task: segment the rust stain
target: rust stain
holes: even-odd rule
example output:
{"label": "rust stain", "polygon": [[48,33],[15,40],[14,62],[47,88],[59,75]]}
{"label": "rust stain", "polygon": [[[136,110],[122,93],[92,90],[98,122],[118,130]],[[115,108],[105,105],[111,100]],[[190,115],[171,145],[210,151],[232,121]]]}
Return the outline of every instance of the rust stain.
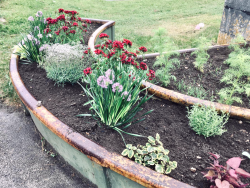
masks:
{"label": "rust stain", "polygon": [[[18,56],[12,55],[10,63],[10,76],[14,87],[17,93],[22,101],[29,110],[33,113],[35,117],[39,119],[45,126],[59,137],[84,154],[93,161],[102,166],[108,168],[146,187],[163,188],[172,188],[176,187],[181,188],[192,188],[192,186],[186,184],[164,175],[158,173],[148,168],[142,166],[134,162],[115,153],[111,153],[102,147],[89,140],[83,136],[73,130],[59,120],[45,108],[43,106],[39,107],[36,107],[37,101],[28,91],[24,85],[22,81],[18,72]],[[100,30],[94,32],[97,34],[101,31]],[[109,24],[114,24],[114,22],[110,22]]]}

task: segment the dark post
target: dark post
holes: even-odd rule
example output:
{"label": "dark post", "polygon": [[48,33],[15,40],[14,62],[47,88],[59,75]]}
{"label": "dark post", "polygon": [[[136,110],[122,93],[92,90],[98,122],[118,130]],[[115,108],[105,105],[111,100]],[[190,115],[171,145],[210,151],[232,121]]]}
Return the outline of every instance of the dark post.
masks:
{"label": "dark post", "polygon": [[239,34],[243,35],[246,40],[250,41],[250,0],[225,0],[224,12],[223,13],[220,29],[217,41],[218,44],[226,44],[230,43],[231,39],[235,37],[238,33]]}

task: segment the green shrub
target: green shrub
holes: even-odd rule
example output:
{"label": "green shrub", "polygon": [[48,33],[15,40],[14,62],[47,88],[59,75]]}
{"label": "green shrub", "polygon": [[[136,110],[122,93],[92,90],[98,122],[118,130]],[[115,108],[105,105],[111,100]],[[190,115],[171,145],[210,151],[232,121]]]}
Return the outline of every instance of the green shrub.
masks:
{"label": "green shrub", "polygon": [[204,135],[202,136],[208,137],[218,135],[222,135],[222,134],[227,131],[225,130],[223,125],[227,122],[229,118],[228,114],[223,113],[220,115],[218,115],[217,111],[213,108],[208,107],[204,106],[199,107],[198,105],[194,105],[191,110],[188,107],[188,114],[187,116],[189,120],[189,124],[192,129],[199,135]]}
{"label": "green shrub", "polygon": [[[83,51],[87,49],[87,47],[85,47],[80,44],[73,46],[72,46],[68,44],[55,44],[50,46],[46,46],[43,50],[44,54],[43,60],[39,62],[39,65],[46,70],[47,76],[51,80],[55,81],[55,84],[61,85],[63,86],[66,82],[74,84],[83,76],[83,72],[84,68],[88,66],[91,60],[86,57],[82,59],[83,53]],[[83,55],[87,56],[86,54]]]}
{"label": "green shrub", "polygon": [[157,132],[155,140],[152,136],[148,136],[148,141],[145,146],[140,145],[137,147],[130,145],[132,144],[127,144],[125,149],[122,153],[123,156],[127,156],[131,159],[132,157],[135,161],[135,162],[144,166],[154,166],[156,171],[160,173],[168,174],[177,167],[177,162],[175,161],[169,161],[169,157],[168,156],[169,150],[163,148],[163,145],[161,141],[160,142],[160,137],[158,133]]}

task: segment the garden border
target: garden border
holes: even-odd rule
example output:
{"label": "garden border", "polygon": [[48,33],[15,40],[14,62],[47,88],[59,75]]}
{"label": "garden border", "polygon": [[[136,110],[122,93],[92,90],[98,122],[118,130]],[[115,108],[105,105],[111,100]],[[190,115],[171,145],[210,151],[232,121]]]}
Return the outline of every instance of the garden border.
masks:
{"label": "garden border", "polygon": [[[15,90],[23,103],[29,112],[36,126],[43,136],[62,157],[85,177],[101,188],[109,188],[113,187],[128,188],[126,187],[140,188],[143,186],[147,187],[166,188],[194,188],[191,186],[186,184],[138,164],[118,154],[109,152],[107,150],[86,138],[60,121],[44,107],[39,105],[39,103],[28,91],[20,77],[18,69],[19,56],[12,54],[10,62],[10,77]],[[95,31],[90,38],[89,42],[89,46],[95,43],[100,33],[111,27],[110,32],[114,34],[114,29],[112,27],[116,23],[113,21],[88,19],[91,21],[105,23]]]}

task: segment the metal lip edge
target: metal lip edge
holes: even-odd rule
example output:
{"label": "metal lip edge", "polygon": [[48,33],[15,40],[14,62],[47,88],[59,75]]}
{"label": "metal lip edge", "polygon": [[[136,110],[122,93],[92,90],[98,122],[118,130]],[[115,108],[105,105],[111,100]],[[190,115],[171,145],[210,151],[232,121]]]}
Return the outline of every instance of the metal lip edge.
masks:
{"label": "metal lip edge", "polygon": [[[34,115],[37,118],[51,131],[63,140],[84,154],[93,161],[100,165],[104,167],[109,168],[118,173],[144,186],[149,187],[169,187],[190,188],[194,187],[184,183],[164,175],[158,173],[148,168],[142,166],[120,155],[115,153],[109,152],[106,149],[83,136],[74,130],[63,123],[52,114],[43,106],[39,107],[36,106],[38,101],[31,95],[23,83],[19,74],[18,69],[19,56],[12,54],[10,62],[10,77],[13,85],[17,93],[22,101],[26,106]],[[97,29],[94,33],[97,33],[107,26],[114,23],[113,21],[110,21],[105,24]]]}

